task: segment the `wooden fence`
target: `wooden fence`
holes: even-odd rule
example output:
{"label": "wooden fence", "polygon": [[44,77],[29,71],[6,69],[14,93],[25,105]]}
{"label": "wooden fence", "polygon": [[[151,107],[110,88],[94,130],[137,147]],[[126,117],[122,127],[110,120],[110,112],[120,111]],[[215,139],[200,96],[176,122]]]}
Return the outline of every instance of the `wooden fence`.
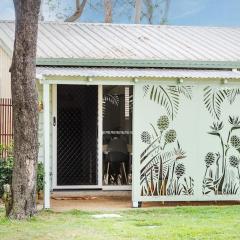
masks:
{"label": "wooden fence", "polygon": [[5,147],[10,145],[12,143],[13,135],[12,113],[12,100],[7,98],[0,98],[0,143],[3,147],[4,145],[3,149],[0,149],[0,158],[5,158],[8,156],[8,152],[6,148]]}

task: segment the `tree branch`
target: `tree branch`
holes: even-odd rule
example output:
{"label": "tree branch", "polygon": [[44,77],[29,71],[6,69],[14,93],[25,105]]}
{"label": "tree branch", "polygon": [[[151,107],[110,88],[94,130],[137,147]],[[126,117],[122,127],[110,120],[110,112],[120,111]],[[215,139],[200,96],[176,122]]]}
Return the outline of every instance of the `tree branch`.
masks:
{"label": "tree branch", "polygon": [[141,0],[136,0],[135,3],[135,22],[134,20],[135,24],[140,24],[141,18]]}
{"label": "tree branch", "polygon": [[104,16],[105,14],[104,22],[107,23],[112,23],[112,0],[104,0]]}
{"label": "tree branch", "polygon": [[172,0],[166,0],[164,12],[162,19],[160,20],[160,24],[166,24],[168,20],[168,16],[170,5],[170,1]]}
{"label": "tree branch", "polygon": [[65,22],[73,22],[77,20],[81,17],[82,14],[84,9],[87,2],[87,0],[83,0],[81,4],[80,5],[80,0],[76,0],[76,10],[74,14],[66,19]]}

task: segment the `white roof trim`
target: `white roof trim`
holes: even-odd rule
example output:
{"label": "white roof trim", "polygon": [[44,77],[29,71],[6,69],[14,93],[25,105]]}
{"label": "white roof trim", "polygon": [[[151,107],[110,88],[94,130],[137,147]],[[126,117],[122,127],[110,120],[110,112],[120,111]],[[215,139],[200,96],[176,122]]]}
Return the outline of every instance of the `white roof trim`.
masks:
{"label": "white roof trim", "polygon": [[146,68],[139,69],[137,68],[106,68],[98,67],[100,68],[83,67],[79,67],[75,68],[71,67],[37,67],[37,78],[58,76],[61,77],[95,77],[124,78],[147,78],[145,77],[154,78],[185,78],[218,79],[240,79],[240,72],[236,71],[218,70],[200,70],[178,69],[168,69]]}

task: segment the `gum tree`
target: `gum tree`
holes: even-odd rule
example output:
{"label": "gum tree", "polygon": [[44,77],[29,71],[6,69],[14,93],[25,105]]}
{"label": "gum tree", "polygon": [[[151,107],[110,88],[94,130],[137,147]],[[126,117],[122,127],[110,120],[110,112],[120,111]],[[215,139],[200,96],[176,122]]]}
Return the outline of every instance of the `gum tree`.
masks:
{"label": "gum tree", "polygon": [[36,213],[36,177],[38,153],[38,97],[35,80],[36,72],[36,49],[37,43],[38,21],[41,0],[13,0],[15,9],[15,38],[13,55],[12,60],[12,64],[10,69],[11,75],[11,81],[13,108],[14,142],[14,162],[12,184],[12,193],[10,206],[9,217],[13,219],[24,219],[30,217]]}

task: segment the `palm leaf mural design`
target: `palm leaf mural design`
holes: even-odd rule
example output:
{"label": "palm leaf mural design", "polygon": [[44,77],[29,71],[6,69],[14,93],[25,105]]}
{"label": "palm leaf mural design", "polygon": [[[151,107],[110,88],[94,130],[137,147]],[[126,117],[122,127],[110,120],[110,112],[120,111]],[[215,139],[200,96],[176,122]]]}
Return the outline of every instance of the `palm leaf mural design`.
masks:
{"label": "palm leaf mural design", "polygon": [[207,109],[212,116],[218,120],[220,119],[221,113],[221,106],[223,102],[227,99],[231,105],[233,103],[238,95],[240,95],[240,88],[230,88],[226,89],[211,87],[212,86],[208,86],[204,88],[204,103]]}
{"label": "palm leaf mural design", "polygon": [[208,85],[205,89],[204,87],[204,103],[207,109],[212,116],[219,120],[221,113],[221,105],[227,97],[227,92],[225,89],[213,88],[209,86]]}
{"label": "palm leaf mural design", "polygon": [[204,160],[206,165],[205,172],[203,179],[202,192],[204,195],[213,194],[218,195],[237,194],[240,188],[240,159],[238,155],[233,155],[232,153],[240,152],[240,137],[236,135],[235,131],[240,128],[240,122],[239,117],[229,116],[229,122],[231,125],[227,135],[226,141],[223,141],[222,130],[224,126],[222,122],[215,123],[210,127],[211,131],[207,133],[219,139],[221,149],[220,153],[208,152],[205,156]]}
{"label": "palm leaf mural design", "polygon": [[[156,127],[152,124],[150,124],[152,132],[148,131],[143,131],[141,135],[141,139],[143,143],[147,145],[140,155],[140,167],[141,169],[140,174],[141,194],[144,196],[177,195],[193,195],[194,191],[194,181],[191,177],[187,178],[185,175],[185,165],[181,161],[186,157],[186,153],[182,149],[177,139],[177,132],[173,129],[169,129],[169,119],[166,115],[162,115],[156,122]],[[172,146],[177,146],[170,151],[165,149],[167,147],[174,147]]]}
{"label": "palm leaf mural design", "polygon": [[109,108],[114,107],[118,107],[119,105],[120,100],[118,95],[110,94],[105,94],[103,97],[103,117],[106,116],[107,112],[108,112]]}
{"label": "palm leaf mural design", "polygon": [[[233,155],[229,156],[229,150],[239,152],[240,154],[240,137],[236,135],[235,130],[238,130],[240,127],[240,118],[235,116],[229,116],[229,122],[231,126],[228,132],[226,141],[222,140],[224,139],[222,130],[224,126],[222,121],[214,122],[208,134],[218,138],[221,146],[220,153],[209,152],[205,157],[205,162],[206,166],[205,173],[203,179],[202,191],[204,195],[213,194],[217,195],[224,194],[238,194],[240,187],[240,181],[239,166],[240,160],[237,156]],[[224,89],[207,86],[204,90],[204,103],[206,107],[209,112],[215,119],[220,120],[222,111],[221,107],[222,103],[226,100],[231,104],[233,104],[239,94],[240,96],[240,88],[226,88]],[[236,176],[234,177],[228,177],[233,175],[234,171]]]}
{"label": "palm leaf mural design", "polygon": [[144,97],[149,96],[150,100],[151,100],[159,104],[163,107],[164,107],[169,117],[173,120],[176,115],[178,111],[179,107],[180,96],[182,95],[189,99],[191,99],[192,95],[192,87],[190,86],[175,86],[149,85],[145,85],[143,88],[144,93]]}
{"label": "palm leaf mural design", "polygon": [[[149,170],[155,166],[158,166],[160,163],[161,161],[161,165],[167,165],[165,164],[171,161],[174,161],[176,158],[175,152],[173,151],[170,152],[165,152],[161,154],[162,153],[159,153],[153,156],[146,164],[142,164],[141,167],[141,176],[142,176],[150,171]],[[167,168],[166,167],[162,168],[164,167],[161,168],[162,172],[162,175],[165,176]]]}
{"label": "palm leaf mural design", "polygon": [[230,103],[231,104],[235,101],[236,97],[240,94],[240,89],[238,88],[234,88],[230,89],[227,89],[227,96]]}

